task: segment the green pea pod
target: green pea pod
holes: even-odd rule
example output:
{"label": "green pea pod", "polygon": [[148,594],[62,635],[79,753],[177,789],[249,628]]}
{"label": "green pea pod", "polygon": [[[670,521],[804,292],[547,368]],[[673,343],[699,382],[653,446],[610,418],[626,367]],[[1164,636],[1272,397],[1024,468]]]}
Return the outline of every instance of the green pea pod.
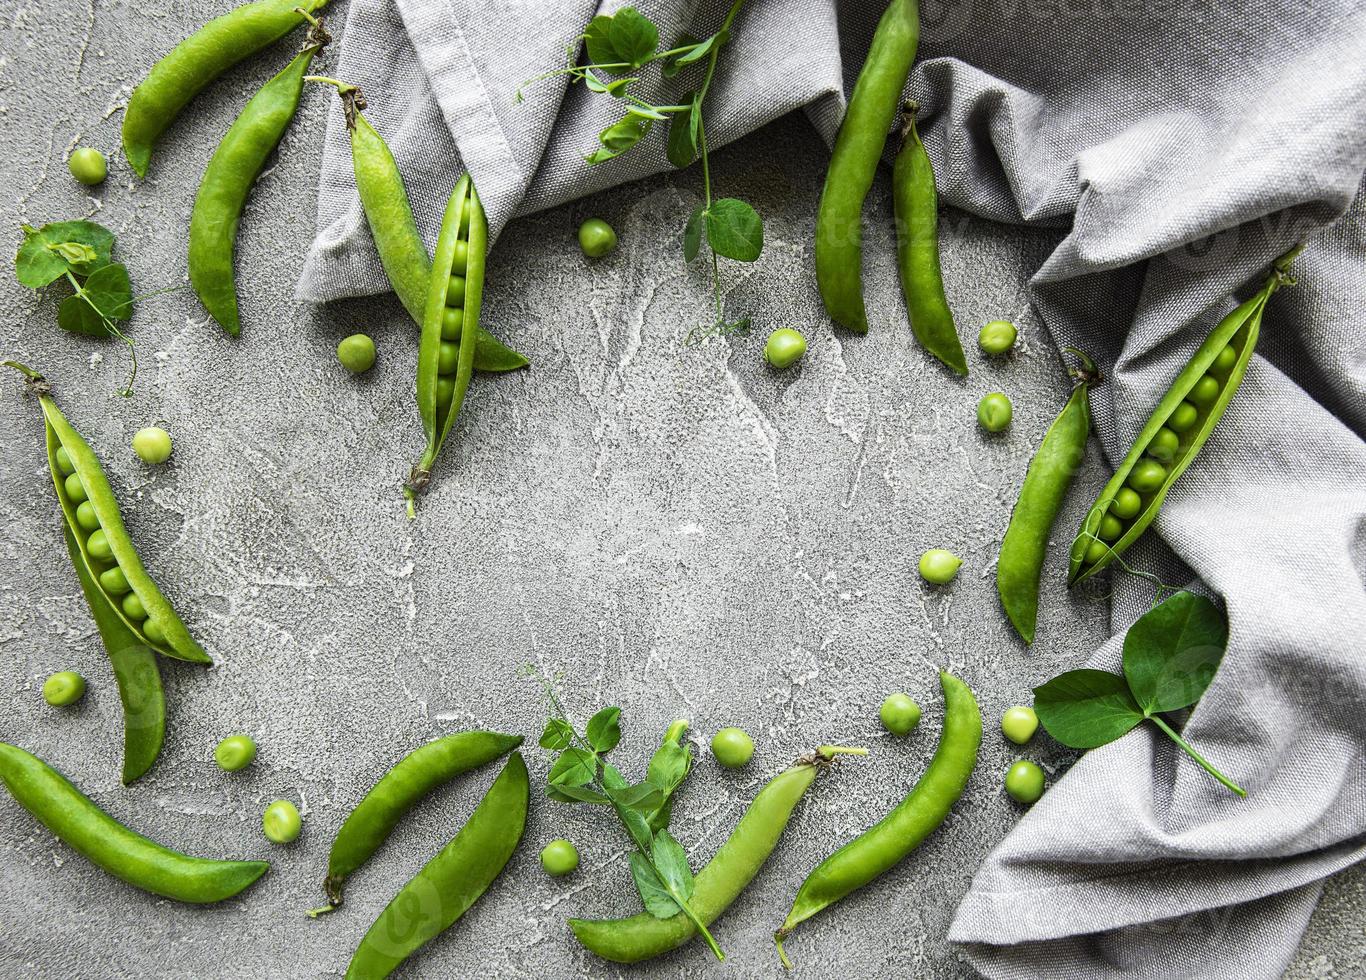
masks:
{"label": "green pea pod", "polygon": [[[358,88],[318,76],[315,80],[335,85],[339,91],[351,140],[353,167],[359,197],[385,273],[404,307],[420,328],[423,324],[429,288],[431,262],[416,225],[402,178],[388,145],[363,115],[365,102]],[[474,370],[489,373],[504,373],[528,366],[528,359],[478,326]]]}
{"label": "green pea pod", "polygon": [[145,178],[155,142],[181,111],[203,88],[232,66],[274,42],[305,22],[305,13],[313,13],[325,6],[328,0],[254,0],[205,24],[155,64],[147,76],[133,91],[123,118],[122,135],[124,153],[137,175]]}
{"label": "green pea pod", "polygon": [[406,884],[380,914],[361,941],[347,968],[347,980],[377,980],[388,976],[415,951],[455,923],[475,903],[507,864],[523,835],[529,800],[529,781],[525,764],[519,752],[514,751],[498,777],[459,833]]}
{"label": "green pea pod", "polygon": [[826,310],[836,323],[863,334],[868,328],[861,281],[861,231],[862,209],[901,100],[901,95],[917,50],[919,35],[919,17],[917,0],[891,0],[878,25],[837,136],[819,204],[815,244],[815,265],[818,284]]}
{"label": "green pea pod", "polygon": [[783,965],[791,967],[782,942],[801,923],[891,869],[942,824],[965,789],[976,762],[983,724],[975,698],[963,682],[943,671],[939,675],[945,699],[944,726],[936,752],[924,775],[900,804],[877,824],[824,860],[804,880],[785,922],[774,936]]}
{"label": "green pea pod", "polygon": [[429,793],[463,773],[491,762],[521,745],[522,737],[484,731],[474,731],[450,735],[428,743],[409,753],[385,773],[347,817],[331,847],[328,874],[323,886],[330,904],[308,913],[315,916],[342,906],[345,879],[369,859],[390,834],[401,818]]}
{"label": "green pea pod", "polygon": [[39,758],[11,744],[0,742],[0,778],[17,802],[70,847],[107,872],[144,891],[182,902],[201,904],[222,901],[237,894],[257,880],[269,867],[267,862],[212,860],[190,856],[167,848],[120,824]]}
{"label": "green pea pod", "polygon": [[[732,905],[764,864],[780,840],[795,807],[820,772],[838,755],[862,752],[826,746],[777,775],[763,787],[715,856],[695,877],[694,890],[688,904],[707,927]],[[656,957],[684,945],[698,934],[697,927],[683,912],[662,920],[646,912],[628,918],[596,920],[570,919],[569,924],[576,937],[588,950],[614,962],[631,963]]]}
{"label": "green pea pod", "polygon": [[[143,616],[130,616],[126,593],[110,594],[103,584],[99,586],[116,615],[138,640],[163,655],[191,662],[209,664],[213,661],[190,635],[186,627],[143,566],[123,524],[118,504],[95,454],[58,409],[50,394],[50,386],[40,374],[12,360],[2,363],[28,376],[30,390],[38,396],[45,420],[48,459],[62,513],[92,581],[102,583],[101,572],[118,571],[137,603],[135,607]],[[76,510],[81,501],[73,499],[66,483],[75,476],[98,521],[98,528],[88,529],[79,522]],[[89,542],[102,533],[110,555],[106,558],[93,556]],[[75,471],[65,476],[58,460],[58,449],[64,451]],[[157,631],[155,642],[147,633],[148,628]]]}
{"label": "green pea pod", "polygon": [[330,40],[320,21],[313,21],[306,47],[278,74],[265,84],[248,102],[218,146],[201,179],[190,219],[188,270],[194,290],[211,316],[233,336],[239,335],[240,323],[234,271],[234,249],[240,218],[251,189],[296,114],[302,93],[304,76],[314,57]]}
{"label": "green pea pod", "polygon": [[126,786],[147,772],[158,757],[163,743],[165,727],[165,708],[163,687],[155,653],[134,634],[111,607],[109,600],[92,578],[70,527],[64,527],[64,535],[69,555],[107,653],[115,678],[124,714],[124,739],[122,781]]}
{"label": "green pea pod", "polygon": [[1052,527],[1067,492],[1084,458],[1090,423],[1088,388],[1099,380],[1094,363],[1082,352],[1069,348],[1082,362],[1082,369],[1072,373],[1077,382],[1063,409],[1048,430],[1029,466],[1003,540],[997,564],[997,587],[1002,604],[1011,622],[1027,645],[1033,643],[1037,621],[1040,576]]}
{"label": "green pea pod", "polygon": [[[1295,283],[1287,270],[1304,246],[1299,246],[1276,261],[1262,289],[1226,316],[1202,344],[1168,390],[1083,521],[1070,553],[1069,584],[1075,584],[1099,572],[1125,552],[1155,519],[1171,487],[1199,453],[1234,396],[1253,355],[1266,305],[1278,288]],[[1122,493],[1137,505],[1127,510],[1115,504]]]}
{"label": "green pea pod", "polygon": [[893,180],[893,199],[898,248],[898,269],[911,327],[920,344],[929,352],[960,375],[968,375],[968,367],[945,294],[941,270],[938,234],[938,202],[933,168],[915,126],[916,103],[908,102],[906,112],[902,146],[894,161]]}

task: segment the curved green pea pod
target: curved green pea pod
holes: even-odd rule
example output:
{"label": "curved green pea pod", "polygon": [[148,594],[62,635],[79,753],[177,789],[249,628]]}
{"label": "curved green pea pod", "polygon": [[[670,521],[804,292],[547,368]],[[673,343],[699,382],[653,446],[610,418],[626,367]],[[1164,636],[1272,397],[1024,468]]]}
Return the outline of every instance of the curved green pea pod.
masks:
{"label": "curved green pea pod", "polygon": [[802,922],[874,880],[900,862],[931,833],[940,826],[963,793],[975,765],[982,732],[982,718],[970,689],[961,681],[946,672],[939,673],[945,700],[944,726],[937,749],[924,775],[900,804],[877,824],[824,860],[805,878],[783,925],[774,935],[784,965],[790,967],[782,942]]}
{"label": "curved green pea pod", "polygon": [[112,607],[109,599],[92,578],[78,545],[69,527],[64,527],[64,537],[70,557],[108,656],[115,677],[124,714],[124,746],[121,778],[124,785],[130,784],[148,771],[159,755],[164,740],[165,722],[164,692],[155,653],[129,628]]}
{"label": "curved green pea pod", "polygon": [[315,55],[331,40],[319,21],[310,31],[308,46],[252,97],[227,132],[204,171],[192,211],[189,230],[188,269],[192,286],[209,314],[234,337],[240,333],[240,323],[234,273],[234,249],[240,218],[252,187],[298,110],[305,74]]}
{"label": "curved green pea pod", "polygon": [[[1287,269],[1304,246],[1299,246],[1277,260],[1263,288],[1222,319],[1174,381],[1085,518],[1070,551],[1069,585],[1077,584],[1103,569],[1129,548],[1155,519],[1170,489],[1198,454],[1236,393],[1253,355],[1267,301],[1282,285],[1294,285]],[[1222,378],[1212,375],[1219,384],[1217,396],[1206,406],[1197,406],[1196,422],[1180,433],[1174,454],[1164,465],[1165,479],[1155,490],[1141,493],[1142,505],[1138,514],[1128,521],[1120,520],[1123,532],[1113,542],[1103,542],[1103,553],[1097,559],[1088,553],[1094,543],[1101,541],[1098,532],[1119,490],[1124,487],[1137,463],[1153,457],[1145,456],[1154,439],[1226,348],[1236,352],[1236,359],[1228,374]]]}
{"label": "curved green pea pod", "polygon": [[268,871],[269,863],[258,861],[230,861],[199,858],[175,851],[151,840],[116,821],[42,760],[11,744],[0,742],[0,778],[17,802],[70,847],[107,872],[144,891],[183,902],[198,904],[214,903],[236,895]]}
{"label": "curved green pea pod", "polygon": [[899,274],[911,327],[918,340],[927,351],[960,375],[968,375],[968,367],[944,290],[940,261],[938,234],[938,201],[932,165],[915,126],[915,102],[907,104],[902,147],[895,159],[893,173],[893,199],[897,238]]}
{"label": "curved green pea pod", "polygon": [[306,18],[296,8],[311,14],[325,6],[328,0],[254,0],[207,23],[157,62],[131,95],[123,120],[122,139],[125,156],[139,177],[145,177],[156,141],[183,108],[204,88],[231,66],[273,43],[305,22]]}
{"label": "curved green pea pod", "polygon": [[529,780],[525,764],[519,752],[514,751],[498,777],[459,833],[406,884],[380,914],[361,941],[347,968],[347,980],[378,980],[387,976],[414,952],[453,924],[475,903],[507,864],[523,835],[529,800]]}
{"label": "curved green pea pod", "polygon": [[400,819],[427,794],[463,773],[486,764],[519,747],[523,741],[522,737],[484,731],[474,731],[450,735],[430,742],[409,753],[385,773],[346,818],[330,850],[328,873],[324,886],[330,905],[309,912],[315,916],[341,906],[346,878],[365,863],[388,837]]}
{"label": "curved green pea pod", "polygon": [[1084,368],[1074,373],[1077,382],[1065,406],[1048,430],[1037,452],[1030,463],[1001,546],[997,564],[997,589],[1003,606],[1011,622],[1027,645],[1034,641],[1039,599],[1039,583],[1051,529],[1068,490],[1084,458],[1090,423],[1088,390],[1099,378],[1092,360],[1080,351],[1069,349],[1081,359]]}
{"label": "curved green pea pod", "polygon": [[[712,860],[696,876],[689,906],[708,927],[728,909],[762,867],[778,843],[795,808],[822,768],[826,768],[840,750],[824,747],[771,779],[761,790]],[[599,920],[569,919],[569,924],[576,937],[588,950],[610,961],[629,963],[653,958],[684,945],[698,934],[697,926],[682,912],[663,920],[645,912],[628,918]]]}
{"label": "curved green pea pod", "polygon": [[899,106],[902,92],[915,57],[920,33],[917,0],[891,0],[875,31],[868,54],[853,91],[834,146],[819,205],[815,243],[815,266],[818,285],[826,310],[836,323],[860,333],[867,332],[867,317],[863,299],[861,273],[861,232],[862,208]]}
{"label": "curved green pea pod", "polygon": [[[359,197],[385,273],[404,307],[420,328],[423,324],[430,285],[431,261],[417,228],[403,180],[388,145],[363,115],[364,101],[355,86],[339,85],[351,140],[353,167]],[[481,326],[476,329],[475,372],[504,373],[528,366],[530,362],[526,357],[504,344]]]}
{"label": "curved green pea pod", "polygon": [[[16,362],[6,360],[5,364],[28,376],[30,389],[37,395],[44,416],[47,454],[58,500],[68,529],[71,533],[91,581],[98,583],[100,568],[87,546],[88,539],[102,530],[110,548],[112,560],[122,571],[132,591],[140,601],[147,614],[147,620],[131,621],[117,598],[106,595],[110,608],[138,641],[167,656],[191,662],[209,664],[213,661],[189,634],[184,624],[143,566],[123,523],[117,500],[93,451],[60,411],[51,397],[49,384],[36,372]],[[68,495],[56,455],[58,447],[66,451],[99,521],[99,529],[93,532],[85,530],[76,518],[76,504]],[[142,624],[153,619],[162,627],[164,639],[154,643],[147,637]]]}

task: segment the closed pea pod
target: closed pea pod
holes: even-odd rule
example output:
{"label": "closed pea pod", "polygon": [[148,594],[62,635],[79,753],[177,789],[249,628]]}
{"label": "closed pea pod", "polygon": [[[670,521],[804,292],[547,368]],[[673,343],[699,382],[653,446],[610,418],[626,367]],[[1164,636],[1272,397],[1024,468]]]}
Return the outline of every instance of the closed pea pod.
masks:
{"label": "closed pea pod", "polygon": [[[689,904],[704,924],[709,926],[731,905],[759,871],[777,845],[796,806],[818,774],[840,754],[861,754],[866,751],[825,746],[773,778],[762,788],[728,838],[708,864],[697,875]],[[656,957],[684,945],[698,934],[695,924],[682,912],[663,920],[644,912],[628,918],[600,920],[569,919],[569,924],[576,937],[587,949],[606,959],[627,964]]]}
{"label": "closed pea pod", "polygon": [[968,374],[968,366],[945,295],[941,270],[938,234],[938,200],[932,166],[915,126],[916,103],[907,102],[902,147],[895,159],[893,173],[893,199],[898,248],[898,269],[911,327],[920,344],[930,353],[960,375]]}
{"label": "closed pea pod", "polygon": [[179,113],[205,86],[238,62],[273,43],[305,22],[303,11],[310,14],[322,8],[328,0],[255,0],[211,21],[183,41],[153,66],[148,75],[133,91],[123,118],[122,137],[124,152],[137,175],[145,178],[154,144]]}
{"label": "closed pea pod", "polygon": [[1062,411],[1051,425],[1029,466],[1002,542],[997,564],[997,586],[1002,605],[1015,628],[1026,644],[1033,644],[1037,620],[1040,578],[1051,529],[1068,490],[1084,458],[1090,423],[1088,388],[1099,380],[1094,363],[1082,352],[1069,348],[1082,361],[1082,369],[1072,372],[1076,384]]}
{"label": "closed pea pod", "polygon": [[518,747],[522,741],[520,737],[491,732],[476,731],[455,734],[427,743],[407,755],[387,771],[345,820],[330,850],[328,874],[323,886],[330,904],[309,913],[315,916],[341,906],[346,878],[367,861],[387,838],[400,819],[431,791],[465,772],[486,764]]}
{"label": "closed pea pod", "polygon": [[386,977],[410,955],[456,922],[480,897],[507,864],[523,835],[529,799],[529,781],[522,755],[514,751],[496,780],[454,839],[406,883],[371,926],[352,957],[346,973],[347,980],[375,980]]}
{"label": "closed pea pod", "polygon": [[39,758],[11,744],[0,742],[0,778],[17,801],[67,845],[107,872],[144,891],[183,902],[199,904],[218,902],[236,895],[265,873],[270,865],[259,861],[226,861],[197,858],[173,850],[151,840],[116,821]]}
{"label": "closed pea pod", "polygon": [[[92,582],[102,589],[103,574],[117,567],[131,591],[121,599],[106,593],[110,606],[136,638],[166,656],[198,663],[213,662],[196,642],[145,569],[123,525],[118,503],[93,451],[56,406],[46,380],[35,371],[11,360],[2,362],[27,376],[30,389],[38,397],[44,418],[49,463],[62,513]],[[89,531],[76,516],[79,503],[89,499],[100,527]],[[64,450],[73,472],[63,478],[57,450]],[[108,560],[98,560],[93,550],[103,553],[107,545]],[[98,534],[99,548],[92,550],[88,543]]]}
{"label": "closed pea pod", "polygon": [[191,214],[188,253],[188,272],[195,292],[213,318],[233,336],[240,332],[240,322],[234,272],[234,247],[241,215],[250,190],[296,114],[302,93],[304,76],[314,57],[331,40],[320,22],[310,17],[311,26],[305,48],[282,71],[264,85],[246,105],[220,143],[203,174]]}
{"label": "closed pea pod", "polygon": [[945,698],[944,726],[936,752],[927,769],[906,798],[881,821],[823,861],[806,877],[781,928],[774,935],[783,965],[791,967],[782,942],[802,922],[879,877],[902,860],[943,822],[965,789],[976,763],[982,732],[982,719],[975,699],[965,683],[942,671],[939,675]]}
{"label": "closed pea pod", "polygon": [[892,0],[878,25],[837,136],[819,204],[815,245],[815,265],[818,284],[826,310],[835,322],[857,332],[867,332],[867,320],[862,291],[861,268],[861,211],[901,100],[901,94],[915,57],[919,36],[919,20],[917,0]]}
{"label": "closed pea pod", "polygon": [[[1069,585],[1094,575],[1124,553],[1155,519],[1171,487],[1196,457],[1234,396],[1253,355],[1266,305],[1280,286],[1294,284],[1287,270],[1302,246],[1279,258],[1261,289],[1223,318],[1181,371],[1086,516],[1070,551]],[[1111,516],[1120,524],[1116,535],[1114,526],[1104,527]]]}

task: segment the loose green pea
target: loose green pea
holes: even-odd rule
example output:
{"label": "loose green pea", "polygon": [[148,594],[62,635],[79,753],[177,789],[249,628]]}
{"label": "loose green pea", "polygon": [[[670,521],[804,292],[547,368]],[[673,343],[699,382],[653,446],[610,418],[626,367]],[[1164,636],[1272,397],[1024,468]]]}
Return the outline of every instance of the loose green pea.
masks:
{"label": "loose green pea", "polygon": [[103,561],[109,560],[112,556],[112,548],[103,529],[99,529],[92,532],[87,539],[86,544],[88,551],[93,558]]}
{"label": "loose green pea", "polygon": [[238,771],[248,766],[255,760],[257,753],[257,745],[249,735],[239,733],[224,738],[216,746],[214,752],[214,760],[221,769],[230,772]]}
{"label": "loose green pea", "polygon": [[86,490],[78,475],[74,472],[67,476],[64,482],[64,486],[65,494],[71,502],[78,504],[86,500],[87,496]]}
{"label": "loose green pea", "polygon": [[1122,520],[1127,520],[1137,516],[1142,507],[1142,498],[1133,490],[1127,487],[1122,487],[1115,495],[1110,511],[1113,515]]}
{"label": "loose green pea", "polygon": [[1210,370],[1222,376],[1228,375],[1236,364],[1238,359],[1237,351],[1231,346],[1226,346],[1217,354]]}
{"label": "loose green pea", "polygon": [[1127,482],[1132,489],[1141,494],[1151,493],[1159,489],[1166,480],[1167,472],[1164,466],[1156,460],[1149,458],[1142,458],[1134,465],[1128,477]]}
{"label": "loose green pea", "polygon": [[1010,425],[1013,412],[1011,400],[1004,394],[998,392],[985,395],[980,401],[977,410],[977,417],[981,426],[988,431],[995,433],[1003,431]]}
{"label": "loose green pea", "polygon": [[1105,541],[1113,541],[1122,536],[1124,529],[1122,522],[1116,517],[1111,514],[1106,514],[1102,519],[1098,531],[1098,536]]}
{"label": "loose green pea", "polygon": [[278,844],[288,844],[297,839],[301,831],[301,817],[295,805],[287,800],[275,800],[267,806],[263,814],[262,823],[263,831],[268,840]]}
{"label": "loose green pea", "polygon": [[374,365],[376,358],[376,348],[372,339],[367,334],[359,333],[344,338],[337,346],[337,355],[342,366],[352,373],[357,374],[367,371]]}
{"label": "loose green pea", "polygon": [[1156,432],[1147,449],[1149,454],[1165,464],[1169,463],[1178,455],[1180,439],[1176,432],[1164,426]]}
{"label": "loose green pea", "polygon": [[1045,776],[1043,770],[1033,762],[1026,760],[1018,760],[1008,770],[1004,779],[1006,792],[1016,801],[1023,804],[1031,804],[1037,801],[1043,794],[1045,783]]}
{"label": "loose green pea", "polygon": [[148,642],[156,646],[160,646],[164,645],[166,639],[163,627],[157,619],[149,617],[142,624],[141,629]]}
{"label": "loose green pea", "polygon": [[1109,549],[1104,542],[1093,540],[1088,546],[1085,557],[1087,564],[1093,564],[1100,561],[1109,553]]}
{"label": "loose green pea", "polygon": [[68,159],[68,167],[73,177],[82,184],[92,186],[102,183],[107,178],[107,162],[105,156],[99,151],[90,147],[80,147],[71,153]]}
{"label": "loose green pea", "polygon": [[465,300],[467,284],[464,275],[452,274],[450,278],[446,300],[447,307],[458,307],[463,308]]}
{"label": "loose green pea", "polygon": [[68,706],[80,700],[86,691],[86,681],[80,674],[73,671],[62,671],[50,675],[45,681],[42,687],[42,693],[45,701],[50,705],[56,707]]}
{"label": "loose green pea", "polygon": [[1184,432],[1189,429],[1196,423],[1199,413],[1197,407],[1189,401],[1182,401],[1172,412],[1165,425],[1172,430],[1179,433]]}
{"label": "loose green pea", "polygon": [[147,613],[142,602],[135,592],[130,591],[123,599],[121,604],[123,611],[128,618],[132,620],[139,621],[146,619]]}
{"label": "loose green pea", "polygon": [[986,323],[980,330],[978,340],[979,346],[987,355],[1000,355],[1006,353],[1013,348],[1017,340],[1018,332],[1015,326],[1010,322],[1003,319]]}
{"label": "loose green pea", "polygon": [[455,341],[459,339],[462,332],[464,316],[463,307],[449,307],[444,308],[441,335],[443,341]]}
{"label": "loose green pea", "polygon": [[889,695],[880,706],[879,717],[884,728],[893,735],[906,736],[918,725],[921,718],[921,710],[917,703],[906,694],[898,692]]}
{"label": "loose green pea", "polygon": [[454,244],[452,268],[453,272],[463,275],[466,273],[468,261],[468,242],[464,240],[457,240]]}
{"label": "loose green pea", "polygon": [[919,573],[926,582],[937,585],[946,585],[955,578],[963,560],[946,549],[932,549],[923,553],[919,561]]}
{"label": "loose green pea", "polygon": [[579,867],[580,857],[574,843],[564,839],[557,839],[547,844],[540,853],[540,861],[547,874],[553,877],[560,877],[571,873]]}
{"label": "loose green pea", "polygon": [[611,226],[601,218],[590,218],[583,222],[578,231],[578,240],[584,254],[591,258],[601,258],[610,253],[617,246],[617,235]]}
{"label": "loose green pea", "polygon": [[1198,407],[1205,408],[1210,406],[1217,400],[1221,387],[1218,379],[1206,373],[1195,384],[1186,396],[1189,401]]}
{"label": "loose green pea", "polygon": [[65,447],[58,447],[55,452],[55,457],[58,468],[61,474],[65,476],[73,474],[75,470],[75,466],[70,457]]}
{"label": "loose green pea", "polygon": [[802,334],[792,328],[780,328],[773,331],[768,337],[763,354],[765,360],[776,369],[784,369],[794,364],[804,356],[807,350],[807,343]]}
{"label": "loose green pea", "polygon": [[736,769],[745,766],[754,755],[754,744],[750,736],[740,728],[734,727],[720,729],[713,737],[710,744],[711,750],[718,763],[727,768]]}
{"label": "loose green pea", "polygon": [[1039,722],[1036,712],[1030,707],[1017,705],[1006,710],[1002,715],[1001,724],[1003,733],[1007,739],[1016,744],[1024,744],[1030,740],[1037,730]]}
{"label": "loose green pea", "polygon": [[153,426],[140,429],[132,438],[132,447],[135,453],[143,462],[154,465],[163,463],[172,455],[173,446],[170,434],[162,428]]}
{"label": "loose green pea", "polygon": [[94,531],[100,528],[100,523],[92,503],[87,500],[78,505],[75,514],[78,525],[86,531]]}
{"label": "loose green pea", "polygon": [[129,592],[131,588],[122,569],[116,565],[100,573],[99,580],[101,588],[109,595],[120,596]]}
{"label": "loose green pea", "polygon": [[459,344],[444,341],[440,344],[438,356],[438,373],[442,375],[455,374],[458,365],[459,351]]}

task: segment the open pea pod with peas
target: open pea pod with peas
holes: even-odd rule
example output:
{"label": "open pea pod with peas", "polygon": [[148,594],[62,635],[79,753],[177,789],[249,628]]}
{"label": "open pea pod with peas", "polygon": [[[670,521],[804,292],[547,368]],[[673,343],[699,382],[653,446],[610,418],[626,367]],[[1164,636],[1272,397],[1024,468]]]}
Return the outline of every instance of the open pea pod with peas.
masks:
{"label": "open pea pod with peas", "polygon": [[201,664],[212,663],[144,567],[122,521],[120,508],[96,455],[53,402],[49,383],[37,372],[15,361],[2,362],[27,376],[30,391],[38,397],[44,418],[48,460],[58,501],[81,567],[128,633],[139,642],[165,656]]}
{"label": "open pea pod with peas", "polygon": [[1237,391],[1254,352],[1267,302],[1281,286],[1294,284],[1288,268],[1304,246],[1298,246],[1277,260],[1263,286],[1219,323],[1177,377],[1088,513],[1070,549],[1069,585],[1083,581],[1118,559],[1154,521],[1170,489],[1199,453]]}

